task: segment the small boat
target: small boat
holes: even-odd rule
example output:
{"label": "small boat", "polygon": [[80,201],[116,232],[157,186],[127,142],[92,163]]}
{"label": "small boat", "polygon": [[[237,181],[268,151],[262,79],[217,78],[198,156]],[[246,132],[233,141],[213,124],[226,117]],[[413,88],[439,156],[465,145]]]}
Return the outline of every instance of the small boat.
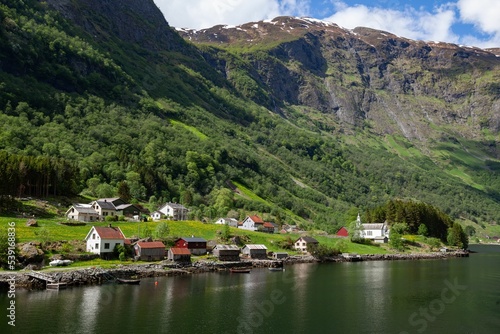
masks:
{"label": "small boat", "polygon": [[73,263],[73,261],[69,260],[54,260],[48,263],[50,264],[48,265],[53,266],[66,266]]}
{"label": "small boat", "polygon": [[120,284],[138,285],[140,284],[140,279],[127,279],[117,278],[116,281]]}
{"label": "small boat", "polygon": [[269,271],[282,271],[285,269],[282,267],[269,267],[269,269],[268,267]]}
{"label": "small boat", "polygon": [[230,268],[230,272],[233,273],[250,273],[251,269],[249,268]]}

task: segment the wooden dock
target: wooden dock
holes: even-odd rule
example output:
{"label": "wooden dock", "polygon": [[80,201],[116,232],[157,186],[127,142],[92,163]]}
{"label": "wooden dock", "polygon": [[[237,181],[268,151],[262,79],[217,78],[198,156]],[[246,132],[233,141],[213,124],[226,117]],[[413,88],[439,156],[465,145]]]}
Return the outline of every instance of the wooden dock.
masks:
{"label": "wooden dock", "polygon": [[26,274],[29,276],[46,282],[46,289],[52,290],[56,290],[63,289],[67,288],[67,283],[63,282],[60,282],[52,277],[52,276],[38,272],[32,271]]}

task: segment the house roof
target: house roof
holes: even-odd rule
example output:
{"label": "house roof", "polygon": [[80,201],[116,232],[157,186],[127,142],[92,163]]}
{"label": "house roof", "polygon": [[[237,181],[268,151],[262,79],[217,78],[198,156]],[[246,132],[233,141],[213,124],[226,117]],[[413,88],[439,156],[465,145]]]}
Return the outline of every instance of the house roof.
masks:
{"label": "house roof", "polygon": [[255,215],[251,216],[248,217],[255,223],[258,224],[264,224],[264,222],[259,216]]}
{"label": "house roof", "polygon": [[231,245],[217,244],[214,248],[214,249],[223,250],[238,250],[239,252],[240,248],[236,245]]}
{"label": "house roof", "polygon": [[173,209],[186,209],[186,207],[185,207],[181,204],[175,203],[171,203],[169,202],[165,204],[160,208],[160,210],[165,207],[168,206],[169,206]]}
{"label": "house roof", "polygon": [[158,241],[154,242],[139,242],[135,243],[141,248],[146,249],[160,248],[164,249],[165,247],[165,246],[162,242]]}
{"label": "house roof", "polygon": [[234,218],[219,218],[219,220],[221,220],[225,222],[227,221],[236,222],[238,221]]}
{"label": "house roof", "polygon": [[93,226],[87,235],[88,236],[84,239],[87,240],[91,233],[93,229],[97,232],[101,239],[121,239],[125,240],[126,239],[124,235],[119,227],[107,227]]}
{"label": "house roof", "polygon": [[[73,208],[80,213],[94,214],[97,215],[97,213],[92,207],[90,204],[86,204],[77,203],[73,204]],[[68,211],[72,209],[70,207],[70,209]]]}
{"label": "house roof", "polygon": [[190,242],[205,242],[207,241],[203,238],[193,237],[185,237],[177,239],[178,240],[182,239],[183,240],[189,243]]}
{"label": "house roof", "polygon": [[247,244],[243,247],[245,247],[249,249],[262,249],[267,250],[267,247],[265,245],[261,244]]}
{"label": "house roof", "polygon": [[122,204],[117,206],[116,205],[116,210],[123,210],[129,207],[133,207],[137,209],[138,210],[140,210],[136,207],[134,206],[136,205],[130,204]]}
{"label": "house roof", "polygon": [[116,209],[113,203],[103,200],[97,200],[96,202],[102,209],[111,210],[116,210]]}
{"label": "house roof", "polygon": [[191,255],[191,252],[186,248],[179,248],[173,247],[169,250],[175,255]]}
{"label": "house roof", "polygon": [[274,224],[269,222],[265,222],[263,225],[263,227],[270,228],[274,228],[275,226]]}
{"label": "house roof", "polygon": [[307,236],[302,236],[304,237],[299,238],[297,241],[301,239],[307,243],[320,243],[317,240],[311,237]]}
{"label": "house roof", "polygon": [[377,224],[362,224],[363,229],[368,230],[380,230],[384,228],[386,224],[380,223]]}

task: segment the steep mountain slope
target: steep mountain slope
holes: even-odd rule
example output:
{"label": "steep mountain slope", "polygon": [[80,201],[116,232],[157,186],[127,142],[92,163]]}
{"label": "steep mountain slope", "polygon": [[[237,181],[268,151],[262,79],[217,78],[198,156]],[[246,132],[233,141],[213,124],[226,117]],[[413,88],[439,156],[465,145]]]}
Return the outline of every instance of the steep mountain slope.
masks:
{"label": "steep mountain slope", "polygon": [[[252,23],[235,28],[217,27],[204,31],[181,32],[186,42],[170,27],[151,0],[114,2],[91,0],[37,2],[28,0],[21,2],[0,1],[0,150],[11,155],[57,157],[76,164],[79,189],[92,196],[112,196],[121,182],[126,181],[134,198],[152,203],[173,200],[189,205],[195,218],[214,218],[234,210],[243,215],[252,210],[277,221],[294,221],[332,231],[354,218],[357,212],[395,198],[410,198],[434,204],[455,217],[469,218],[485,224],[500,221],[500,188],[498,152],[498,58],[490,51],[411,41],[381,32],[361,28],[351,31],[314,21],[282,17],[269,22]],[[21,184],[8,189],[23,189],[25,178],[19,177]],[[13,174],[20,166],[8,166]]]}
{"label": "steep mountain slope", "polygon": [[453,127],[457,134],[469,138],[477,138],[478,133],[485,130],[496,136],[500,128],[500,103],[498,97],[500,90],[500,58],[490,51],[443,43],[414,41],[399,37],[389,33],[366,28],[357,28],[351,31],[341,28],[334,24],[315,20],[286,17],[279,17],[273,20],[250,23],[237,27],[218,26],[200,31],[180,31],[185,38],[193,42],[233,51],[253,65],[258,75],[252,78],[270,89],[274,102],[280,105],[298,105],[310,107],[330,115],[344,127],[348,125],[362,126],[368,122],[376,134],[398,133],[411,140],[425,141],[431,138],[437,139],[442,135],[435,127]]}

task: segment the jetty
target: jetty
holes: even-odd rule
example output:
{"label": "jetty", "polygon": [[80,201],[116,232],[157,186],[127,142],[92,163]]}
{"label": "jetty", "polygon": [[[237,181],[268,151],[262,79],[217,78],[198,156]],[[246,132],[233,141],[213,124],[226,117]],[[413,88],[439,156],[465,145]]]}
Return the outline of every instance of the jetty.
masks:
{"label": "jetty", "polygon": [[43,281],[46,283],[46,289],[52,290],[56,290],[63,289],[67,288],[67,283],[63,282],[61,282],[57,279],[56,279],[49,275],[33,271],[30,272],[25,275]]}

